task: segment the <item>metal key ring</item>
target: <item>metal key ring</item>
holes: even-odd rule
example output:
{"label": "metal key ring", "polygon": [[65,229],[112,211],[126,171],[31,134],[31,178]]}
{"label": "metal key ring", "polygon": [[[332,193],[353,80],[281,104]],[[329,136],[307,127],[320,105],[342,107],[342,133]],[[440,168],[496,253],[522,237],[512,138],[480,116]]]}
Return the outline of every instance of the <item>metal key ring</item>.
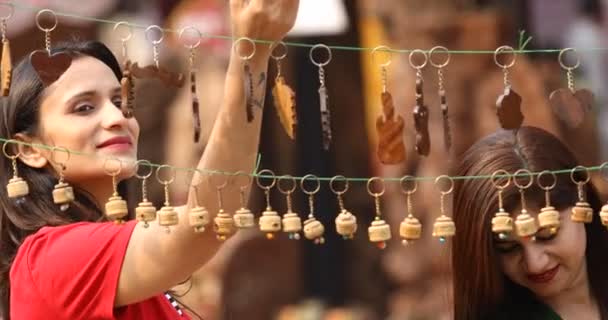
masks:
{"label": "metal key ring", "polygon": [[[290,175],[284,175],[280,177],[279,176],[277,183],[277,187],[279,191],[283,194],[287,195],[293,193],[297,187],[297,183],[294,177]],[[283,188],[282,184],[280,183],[283,181],[291,181],[291,188]]]}
{"label": "metal key ring", "polygon": [[[446,47],[442,46],[434,46],[429,52],[429,58],[428,58],[431,65],[436,68],[442,68],[446,67],[449,63],[451,58],[451,55],[449,51]],[[433,54],[435,54],[437,50],[445,53],[446,54],[446,58],[444,62],[442,63],[435,63],[433,59]]]}
{"label": "metal key ring", "polygon": [[19,150],[17,152],[15,155],[10,155],[7,150],[8,143],[9,144],[19,144],[16,140],[12,139],[5,141],[2,148],[4,156],[12,160],[14,160],[18,158],[21,154]]}
{"label": "metal key ring", "polygon": [[[518,169],[512,176],[513,180],[513,184],[518,188],[523,190],[528,188],[533,184],[534,180],[533,173],[530,171],[526,169]],[[520,175],[527,176],[529,176],[529,180],[527,184],[520,184],[517,179],[518,175],[519,177]]]}
{"label": "metal key ring", "polygon": [[[247,37],[241,37],[234,41],[233,45],[233,49],[234,51],[241,60],[249,60],[253,58],[256,52],[256,47],[255,42],[251,39]],[[251,52],[249,55],[245,56],[241,55],[240,52],[239,47],[239,43],[242,41],[246,41],[250,43],[252,48]]]}
{"label": "metal key ring", "polygon": [[[250,186],[250,185],[252,181],[251,175],[248,174],[243,171],[237,171],[236,173],[235,171],[233,178],[236,186],[237,186],[242,190]],[[238,184],[238,177],[244,177],[246,178],[245,183]]]}
{"label": "metal key ring", "polygon": [[[192,26],[186,26],[180,30],[178,37],[178,41],[182,43],[186,49],[193,49],[197,48],[200,44],[201,43],[202,33],[196,28]],[[195,33],[196,35],[196,40],[197,41],[192,44],[187,44],[187,42],[183,41],[184,34],[189,30]]]}
{"label": "metal key ring", "polygon": [[[135,162],[134,167],[135,177],[142,180],[147,179],[151,176],[154,170],[151,162],[147,160],[143,159],[142,159]],[[150,168],[148,173],[143,175],[139,175],[139,169],[143,166],[147,166]]]}
{"label": "metal key ring", "polygon": [[[330,48],[327,45],[323,44],[315,44],[309,51],[309,57],[311,61],[314,65],[318,67],[322,67],[328,65],[332,59],[332,52]],[[313,52],[317,49],[320,49],[318,48],[322,48],[326,50],[328,54],[327,60],[323,62],[317,62],[314,58]]]}
{"label": "metal key ring", "polygon": [[[511,178],[512,178],[508,171],[507,171],[503,169],[499,169],[494,172],[491,177],[491,182],[497,189],[502,190],[506,189],[510,184],[511,182]],[[498,175],[502,176],[502,178],[506,177],[506,182],[502,183],[504,184],[499,184],[496,179]]]}
{"label": "metal key ring", "polygon": [[[414,49],[416,50],[411,51],[409,55],[409,62],[411,66],[415,69],[420,70],[426,66],[428,62],[428,56],[425,51],[418,49]],[[424,58],[423,63],[416,65],[414,62],[414,58],[415,54],[421,54]]]}
{"label": "metal key ring", "polygon": [[[554,172],[547,170],[543,170],[545,171],[540,172],[537,177],[537,183],[540,188],[546,191],[552,190],[556,186],[557,182],[557,177]],[[544,175],[546,175],[549,174],[551,175],[553,179],[553,183],[549,185],[546,186],[541,183],[541,177]]]}
{"label": "metal key ring", "polygon": [[8,15],[1,17],[0,16],[0,20],[1,20],[5,21],[9,19],[13,16],[14,12],[14,6],[12,3],[8,3],[4,2],[5,3],[0,3],[0,6],[5,6],[9,8],[10,9]]}
{"label": "metal key ring", "polygon": [[[349,184],[348,180],[345,176],[341,175],[337,175],[337,176],[332,177],[329,184],[331,190],[334,194],[339,195],[345,194],[348,190],[349,188]],[[337,190],[335,187],[335,183],[338,181],[344,181],[344,186],[343,190]]]}
{"label": "metal key ring", "polygon": [[[320,182],[319,178],[315,175],[311,174],[307,174],[301,179],[300,183],[300,187],[305,194],[309,195],[313,195],[317,193],[320,189]],[[316,181],[316,187],[311,191],[306,189],[305,186],[305,181],[307,180],[311,180]]]}
{"label": "metal key ring", "polygon": [[[172,167],[168,165],[162,165],[158,167],[156,171],[155,176],[158,182],[162,185],[167,185],[172,184],[175,178],[175,169]],[[162,169],[166,169],[171,170],[168,172],[171,172],[171,178],[167,180],[162,180],[161,176],[160,178],[160,173]]]}
{"label": "metal key ring", "polygon": [[[504,69],[511,68],[515,63],[516,59],[516,55],[515,51],[511,46],[505,45],[496,49],[494,53],[494,60],[497,66]],[[513,55],[513,59],[508,64],[504,64],[500,63],[498,59],[498,55],[502,53],[506,53],[504,54],[510,53]]]}
{"label": "metal key ring", "polygon": [[[275,174],[272,170],[268,169],[264,169],[260,171],[259,171],[256,177],[256,183],[260,188],[265,190],[269,190],[274,187],[276,183],[276,179]],[[262,183],[260,178],[269,179],[272,181],[269,185],[265,185]],[[265,177],[260,177],[264,175],[264,173],[272,177],[269,178]]]}
{"label": "metal key ring", "polygon": [[[36,14],[35,21],[37,26],[41,31],[46,32],[50,32],[54,30],[55,30],[58,25],[58,19],[54,11],[49,9],[42,9]],[[47,13],[50,14],[53,20],[53,26],[49,28],[45,28],[41,26],[40,19],[43,13]]]}
{"label": "metal key ring", "polygon": [[123,37],[120,37],[121,42],[125,42],[129,41],[132,37],[132,26],[126,21],[120,21],[115,24],[113,28],[113,31],[116,32],[120,26],[126,26],[128,31],[127,35]]}
{"label": "metal key ring", "polygon": [[[367,190],[370,195],[375,197],[379,197],[383,195],[385,192],[385,186],[384,181],[382,178],[378,177],[371,177],[367,182]],[[374,181],[379,181],[381,184],[381,191],[377,193],[374,193],[372,190],[371,186]]]}
{"label": "metal key ring", "polygon": [[608,180],[608,178],[604,172],[605,169],[608,169],[608,162],[605,162],[600,166],[599,171],[601,176],[606,180]]}
{"label": "metal key ring", "polygon": [[[580,166],[577,166],[571,170],[570,175],[571,180],[576,184],[585,184],[589,182],[590,180],[590,176],[588,168],[578,165]],[[574,173],[575,175],[576,171],[582,171],[584,170],[586,174],[586,179],[580,181],[576,181],[576,180],[574,177]]]}
{"label": "metal key ring", "polygon": [[[164,37],[164,31],[160,26],[156,25],[149,25],[145,30],[145,38],[149,41],[154,45],[158,45],[159,44],[163,41]],[[159,31],[160,35],[159,39],[155,40],[151,40],[153,39],[149,36],[149,32],[153,30],[154,29],[155,29]]]}
{"label": "metal key ring", "polygon": [[[418,184],[414,177],[409,175],[405,175],[407,176],[403,176],[400,180],[400,186],[403,193],[411,195],[412,194],[416,192],[418,187]],[[414,183],[414,187],[410,189],[408,189],[406,188],[404,183],[408,181],[413,181]]]}
{"label": "metal key ring", "polygon": [[[288,49],[286,45],[283,41],[279,41],[277,42],[273,42],[273,44],[271,46],[272,49],[270,53],[271,57],[276,61],[278,61],[284,59],[287,55]],[[275,55],[274,52],[280,45],[283,49],[283,54],[281,55]]]}
{"label": "metal key ring", "polygon": [[446,175],[439,175],[435,180],[435,185],[439,185],[437,184],[443,179],[448,179],[449,183],[450,181],[450,186],[447,191],[441,190],[441,187],[439,186],[437,187],[439,191],[442,195],[446,195],[451,193],[454,189],[454,181],[450,176]]}
{"label": "metal key ring", "polygon": [[388,60],[385,62],[380,64],[379,66],[383,68],[389,67],[392,62],[392,51],[390,47],[383,45],[381,45],[374,48],[371,53],[372,59],[372,63],[375,63],[375,59],[376,55],[379,50],[383,52],[388,53]]}
{"label": "metal key ring", "polygon": [[[106,158],[104,161],[103,168],[106,173],[111,176],[116,176],[120,174],[122,170],[122,161],[117,158]],[[114,161],[118,162],[119,165],[117,170],[113,171],[109,170],[108,168],[108,164],[110,161]]]}
{"label": "metal key ring", "polygon": [[[65,170],[67,162],[70,160],[71,156],[70,150],[64,147],[63,147],[56,146],[51,149],[51,162],[57,165],[63,169],[64,170]],[[62,162],[57,161],[55,156],[56,152],[57,151],[62,151],[66,153],[66,161]]]}
{"label": "metal key ring", "polygon": [[[579,67],[580,65],[580,56],[575,48],[566,48],[562,50],[561,50],[558,56],[558,61],[561,67],[567,71],[571,71]],[[570,51],[574,53],[576,57],[576,63],[572,66],[567,66],[564,61],[564,56],[567,52],[571,52]]]}

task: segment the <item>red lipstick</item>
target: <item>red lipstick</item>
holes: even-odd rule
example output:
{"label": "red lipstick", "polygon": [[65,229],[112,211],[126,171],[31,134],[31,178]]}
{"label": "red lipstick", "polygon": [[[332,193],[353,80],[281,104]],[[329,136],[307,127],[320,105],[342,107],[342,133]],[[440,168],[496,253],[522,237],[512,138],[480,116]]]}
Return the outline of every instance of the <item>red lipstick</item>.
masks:
{"label": "red lipstick", "polygon": [[559,265],[558,265],[553,268],[544,272],[536,274],[528,274],[527,277],[532,282],[541,284],[550,282],[556,275],[559,269]]}
{"label": "red lipstick", "polygon": [[126,146],[130,147],[132,144],[131,140],[129,137],[121,136],[120,137],[116,137],[106,140],[98,145],[97,144],[97,148],[104,148],[112,146]]}

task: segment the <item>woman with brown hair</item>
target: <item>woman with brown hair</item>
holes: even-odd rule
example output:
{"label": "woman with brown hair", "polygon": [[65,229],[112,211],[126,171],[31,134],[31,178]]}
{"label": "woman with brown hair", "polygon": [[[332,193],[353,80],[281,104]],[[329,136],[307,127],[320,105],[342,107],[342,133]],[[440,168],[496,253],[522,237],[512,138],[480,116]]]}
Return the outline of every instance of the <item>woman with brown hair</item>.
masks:
{"label": "woman with brown hair", "polygon": [[[454,319],[459,320],[498,319],[608,319],[608,277],[600,275],[608,266],[605,254],[608,250],[608,233],[597,216],[588,224],[573,222],[570,218],[570,210],[577,201],[577,187],[571,180],[569,175],[558,174],[555,187],[550,191],[550,201],[560,214],[561,225],[557,233],[536,234],[534,240],[528,240],[514,236],[507,238],[497,236],[492,230],[492,219],[498,210],[498,190],[491,179],[456,180],[453,213],[458,235],[454,237],[452,258],[454,277]],[[524,168],[533,172],[571,169],[577,166],[576,158],[557,138],[544,130],[533,127],[523,127],[516,132],[501,130],[480,140],[467,150],[453,172],[453,176],[490,176],[499,169],[512,173]],[[511,183],[503,192],[504,208],[514,218],[521,209],[521,200],[518,188]],[[535,184],[525,192],[526,207],[529,212],[538,212],[545,206],[544,191]],[[589,183],[586,188],[587,200],[596,215],[601,205],[596,189]],[[584,179],[583,172],[575,171],[574,178]]]}

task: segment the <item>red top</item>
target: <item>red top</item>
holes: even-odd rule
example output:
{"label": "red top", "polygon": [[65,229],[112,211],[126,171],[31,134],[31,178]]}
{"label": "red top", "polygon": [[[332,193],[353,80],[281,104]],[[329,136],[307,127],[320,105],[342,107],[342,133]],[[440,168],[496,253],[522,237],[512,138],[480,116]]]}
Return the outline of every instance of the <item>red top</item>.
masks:
{"label": "red top", "polygon": [[135,304],[119,308],[113,308],[120,271],[130,237],[137,221],[132,221],[122,225],[116,225],[112,223],[98,223],[82,222],[59,227],[45,227],[25,239],[18,251],[10,272],[10,320],[31,320],[44,319],[67,320],[90,319],[100,320],[111,319],[123,320],[130,319],[144,319],[148,320],[161,319],[190,319],[186,314],[182,316],[163,294]]}

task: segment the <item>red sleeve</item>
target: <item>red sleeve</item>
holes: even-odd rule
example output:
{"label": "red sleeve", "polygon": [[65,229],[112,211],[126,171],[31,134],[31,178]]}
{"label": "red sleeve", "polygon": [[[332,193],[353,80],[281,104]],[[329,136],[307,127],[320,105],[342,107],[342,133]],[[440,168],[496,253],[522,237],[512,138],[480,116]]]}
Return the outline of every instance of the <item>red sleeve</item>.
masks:
{"label": "red sleeve", "polygon": [[118,225],[111,223],[78,223],[61,227],[45,228],[24,244],[27,251],[23,252],[34,285],[46,302],[61,314],[61,319],[113,319],[114,302],[120,271],[130,237],[137,221],[132,221],[122,225]]}

